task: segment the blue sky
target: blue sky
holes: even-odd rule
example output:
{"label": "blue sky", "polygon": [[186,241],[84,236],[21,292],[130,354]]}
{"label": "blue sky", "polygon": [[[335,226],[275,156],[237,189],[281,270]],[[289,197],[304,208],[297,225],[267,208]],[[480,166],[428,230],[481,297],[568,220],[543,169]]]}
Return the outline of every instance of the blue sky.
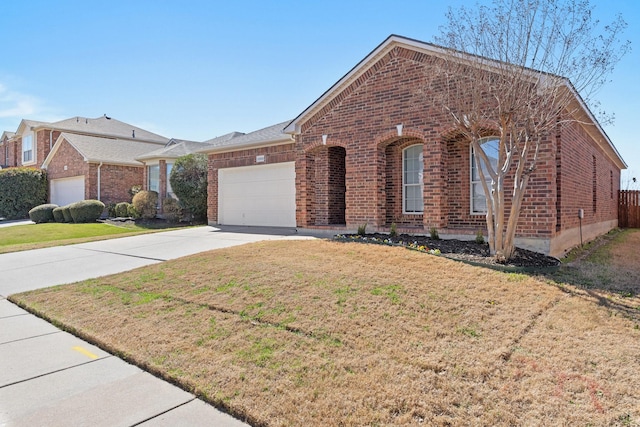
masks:
{"label": "blue sky", "polygon": [[[96,117],[106,114],[166,136],[201,141],[233,131],[247,132],[294,118],[389,35],[396,34],[431,42],[443,23],[447,6],[473,5],[476,1],[342,0],[305,1],[125,0],[92,1],[8,0],[0,3],[2,58],[0,62],[0,130],[15,131],[22,118],[51,121],[77,116]],[[616,114],[615,124],[604,128],[630,167],[621,184],[626,189],[631,176],[640,177],[640,147],[635,136],[640,108],[640,2],[626,0],[592,0],[594,17],[609,23],[617,12],[622,13],[629,26],[625,35],[632,43],[632,52],[622,60],[599,96],[603,108]]]}

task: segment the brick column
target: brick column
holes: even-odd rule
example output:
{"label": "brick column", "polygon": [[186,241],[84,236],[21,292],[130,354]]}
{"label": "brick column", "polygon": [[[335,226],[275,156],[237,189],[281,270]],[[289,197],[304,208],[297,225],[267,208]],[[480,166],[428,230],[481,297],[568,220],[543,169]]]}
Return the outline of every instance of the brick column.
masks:
{"label": "brick column", "polygon": [[439,229],[446,228],[448,224],[447,217],[447,197],[446,144],[442,141],[426,141],[423,147],[424,161],[424,193],[423,191],[424,205],[423,224],[426,230],[435,227]]}
{"label": "brick column", "polygon": [[296,181],[296,222],[298,226],[303,227],[315,225],[314,204],[315,206],[315,190],[314,186],[315,178],[315,160],[313,155],[305,153],[299,153],[295,161]]}

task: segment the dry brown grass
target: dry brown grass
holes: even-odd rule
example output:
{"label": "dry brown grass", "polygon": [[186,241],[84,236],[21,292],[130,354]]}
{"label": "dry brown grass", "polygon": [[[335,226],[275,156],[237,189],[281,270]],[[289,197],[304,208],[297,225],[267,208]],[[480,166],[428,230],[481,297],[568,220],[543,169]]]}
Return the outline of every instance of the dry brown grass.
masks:
{"label": "dry brown grass", "polygon": [[640,367],[640,332],[637,322],[602,304],[595,297],[579,289],[566,290],[525,275],[497,272],[399,248],[318,241],[280,241],[260,243],[205,253],[104,278],[13,296],[13,300],[34,310],[135,363],[202,396],[206,400],[255,425],[294,426],[304,425],[632,425],[640,423],[640,391],[637,372]]}

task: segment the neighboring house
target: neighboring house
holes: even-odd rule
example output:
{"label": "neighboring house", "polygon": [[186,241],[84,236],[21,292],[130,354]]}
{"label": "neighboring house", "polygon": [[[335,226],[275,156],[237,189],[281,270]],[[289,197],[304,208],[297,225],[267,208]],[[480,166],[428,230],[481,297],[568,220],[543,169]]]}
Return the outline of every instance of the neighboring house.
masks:
{"label": "neighboring house", "polygon": [[172,191],[169,178],[175,161],[179,157],[199,152],[209,146],[225,142],[231,139],[245,134],[238,132],[232,132],[225,135],[202,142],[189,141],[185,140],[171,139],[165,146],[143,154],[134,158],[138,161],[144,164],[143,190],[156,191],[159,195],[159,212],[163,214],[163,207],[164,199],[168,197],[177,198]]}
{"label": "neighboring house", "polygon": [[15,163],[14,159],[15,157],[15,151],[13,145],[8,142],[14,137],[15,133],[13,132],[4,131],[0,139],[0,168],[8,168],[10,164]]}
{"label": "neighboring house", "polygon": [[169,139],[123,122],[105,116],[96,118],[86,118],[76,117],[52,123],[23,120],[14,134],[5,131],[0,142],[0,164],[9,167],[22,166],[46,169],[50,187],[50,202],[61,205],[84,199],[98,199],[106,204],[131,200],[129,190],[133,185],[143,185],[144,171],[143,164],[134,159],[138,156],[164,146]]}
{"label": "neighboring house", "polygon": [[[452,137],[450,122],[438,105],[426,96],[417,96],[431,82],[434,59],[448,54],[445,48],[397,36],[390,36],[297,117],[292,121],[228,140],[204,150],[209,155],[208,220],[210,224],[280,226],[351,231],[364,224],[371,230],[388,230],[393,222],[402,229],[426,233],[434,226],[442,237],[473,238],[477,230],[486,230],[484,198],[480,196],[469,143]],[[546,140],[540,152],[537,169],[529,184],[517,228],[517,245],[557,256],[580,242],[581,237],[588,240],[617,226],[617,198],[621,171],[626,164],[586,106],[578,99],[584,114],[582,122],[565,126]],[[580,209],[585,212],[582,220],[577,216]]]}

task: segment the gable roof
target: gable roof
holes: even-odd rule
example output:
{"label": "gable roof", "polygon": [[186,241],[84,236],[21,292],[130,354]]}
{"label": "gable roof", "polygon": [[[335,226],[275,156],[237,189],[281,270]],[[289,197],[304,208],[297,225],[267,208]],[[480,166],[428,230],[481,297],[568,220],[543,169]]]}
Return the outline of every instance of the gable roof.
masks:
{"label": "gable roof", "polygon": [[14,132],[7,131],[3,131],[2,135],[0,138],[0,143],[5,140],[11,139],[15,134]]}
{"label": "gable roof", "polygon": [[67,141],[77,152],[83,156],[85,162],[114,164],[130,166],[142,166],[142,164],[134,159],[157,148],[157,143],[153,143],[142,141],[125,140],[68,133],[61,133],[53,148],[43,163],[42,167],[46,169],[48,165],[56,154],[63,141]]}
{"label": "gable roof", "polygon": [[34,130],[43,129],[48,129],[71,133],[75,133],[102,136],[115,138],[136,140],[161,144],[167,143],[169,139],[160,135],[145,130],[136,126],[108,117],[106,115],[96,118],[91,118],[75,117],[51,123],[47,122],[28,120],[23,119],[18,128],[17,133],[22,133],[26,127]]}
{"label": "gable roof", "polygon": [[[379,45],[317,99],[285,127],[284,132],[292,135],[300,133],[302,124],[311,118],[329,104],[345,90],[364,75],[381,59],[396,47],[400,47],[427,55],[475,63],[483,67],[499,69],[499,65],[506,65],[495,60],[457,51],[430,43],[392,34]],[[595,141],[621,169],[627,168],[626,164],[608,136],[579,94],[567,78],[560,76],[551,76],[558,79],[559,83],[565,86],[573,95],[584,114],[586,120],[595,126],[588,126],[592,131],[587,130]],[[525,69],[527,75],[541,72],[535,70]]]}
{"label": "gable roof", "polygon": [[280,123],[245,134],[228,139],[221,139],[217,138],[212,140],[207,141],[207,147],[198,152],[207,153],[235,151],[251,148],[263,147],[288,143],[293,143],[293,137],[283,131],[289,121]]}

